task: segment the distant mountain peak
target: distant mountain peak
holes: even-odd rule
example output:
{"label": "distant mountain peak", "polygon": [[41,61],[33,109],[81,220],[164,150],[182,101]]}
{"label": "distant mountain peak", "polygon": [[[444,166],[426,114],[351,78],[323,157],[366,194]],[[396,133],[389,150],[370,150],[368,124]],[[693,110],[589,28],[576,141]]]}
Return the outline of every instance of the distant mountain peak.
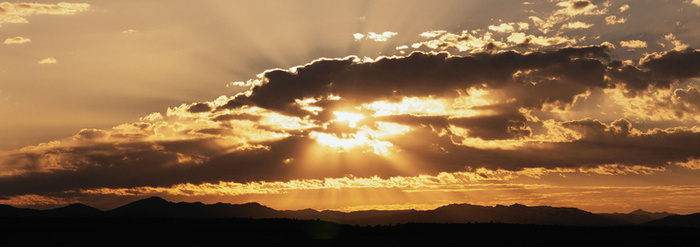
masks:
{"label": "distant mountain peak", "polygon": [[130,203],[124,206],[133,205],[141,205],[139,206],[148,205],[156,206],[160,205],[175,204],[171,202],[164,199],[160,197],[155,196],[151,196],[153,197],[150,197],[135,201]]}
{"label": "distant mountain peak", "polygon": [[63,207],[46,210],[41,213],[48,216],[69,217],[87,217],[96,216],[100,215],[103,211],[93,207],[80,203],[75,203]]}
{"label": "distant mountain peak", "polygon": [[100,210],[85,204],[79,203],[73,203],[75,204],[70,204],[66,206],[54,209],[55,210],[85,210],[98,211],[102,211]]}
{"label": "distant mountain peak", "polygon": [[635,210],[629,213],[632,214],[641,214],[643,215],[650,214],[650,212],[640,209],[636,209],[638,210]]}
{"label": "distant mountain peak", "polygon": [[138,201],[151,202],[170,202],[160,197],[156,196],[152,196],[141,200]]}
{"label": "distant mountain peak", "polygon": [[92,208],[91,206],[81,203],[72,203],[74,204],[70,204],[62,208]]}
{"label": "distant mountain peak", "polygon": [[474,205],[463,203],[451,203],[453,204],[449,204],[441,206],[435,209],[437,210],[437,209],[454,208],[460,208],[465,207],[474,206]]}
{"label": "distant mountain peak", "polygon": [[660,217],[663,216],[663,217],[667,216],[674,215],[674,214],[666,212],[667,211],[659,212],[649,212],[641,209],[637,209],[637,210],[631,212],[628,214],[637,215],[643,215]]}

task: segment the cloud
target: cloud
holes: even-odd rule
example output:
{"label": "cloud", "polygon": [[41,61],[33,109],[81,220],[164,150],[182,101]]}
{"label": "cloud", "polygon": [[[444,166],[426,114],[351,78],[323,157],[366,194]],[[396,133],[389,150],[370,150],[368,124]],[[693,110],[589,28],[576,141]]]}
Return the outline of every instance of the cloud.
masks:
{"label": "cloud", "polygon": [[528,30],[529,28],[529,24],[524,22],[520,22],[516,23],[512,22],[510,23],[502,23],[499,25],[490,25],[489,24],[488,29],[493,31],[500,32],[508,33],[513,32],[517,29],[523,31]]}
{"label": "cloud", "polygon": [[36,15],[73,15],[88,10],[90,5],[86,3],[68,3],[62,2],[55,4],[29,3],[19,3],[1,2],[0,7],[0,25],[4,23],[28,23],[28,21],[25,17]]}
{"label": "cloud", "polygon": [[[290,190],[291,186],[308,183],[310,188],[325,188],[333,184],[352,186],[374,183],[381,187],[398,180],[425,178],[432,181],[462,176],[462,180],[473,177],[479,181],[566,170],[600,174],[645,174],[664,170],[662,166],[700,158],[700,131],[696,128],[663,128],[641,131],[628,119],[607,120],[568,118],[564,114],[594,92],[633,90],[646,92],[651,86],[670,90],[671,83],[699,77],[697,51],[691,49],[652,53],[635,63],[611,61],[610,46],[597,45],[522,52],[491,49],[459,56],[444,52],[414,52],[408,55],[363,59],[353,56],[342,58],[321,58],[293,68],[268,70],[247,82],[231,84],[248,90],[232,96],[223,96],[211,101],[201,101],[168,108],[165,114],[151,113],[135,122],[118,125],[110,129],[84,129],[72,137],[1,154],[0,196],[47,195],[54,193],[187,193],[206,193],[207,188],[214,187],[240,194],[279,189],[280,193]],[[683,113],[681,117],[697,116],[699,94],[695,86],[674,90],[667,98],[673,103],[664,107]],[[471,45],[486,41],[492,42],[492,37],[434,31],[422,36],[447,45]],[[511,44],[545,42],[546,38],[512,33]],[[624,96],[641,99],[644,93]],[[579,2],[579,9],[592,8]]]}
{"label": "cloud", "polygon": [[600,141],[605,140],[611,140],[617,138],[625,138],[630,136],[631,123],[625,119],[619,119],[609,125],[600,122],[600,121],[588,118],[583,120],[578,120],[562,123],[561,126],[574,131],[580,135],[577,139],[582,140]]}
{"label": "cloud", "polygon": [[353,33],[353,37],[356,39],[354,40],[360,40],[365,37],[365,35],[361,33],[356,33],[354,35]]}
{"label": "cloud", "polygon": [[613,15],[606,17],[605,20],[606,24],[610,25],[624,23],[628,20],[625,18],[620,18],[616,16],[611,16]]}
{"label": "cloud", "polygon": [[[607,7],[603,4],[603,8],[598,8],[600,6],[589,1],[584,1],[570,0],[568,1],[561,1],[556,4],[559,8],[544,19],[536,16],[531,16],[529,17],[542,33],[546,34],[552,31],[559,24],[570,20],[577,16],[584,15],[596,16],[608,13]],[[582,24],[574,24],[574,27],[578,27]],[[570,27],[567,23],[566,27]]]}
{"label": "cloud", "polygon": [[108,138],[110,134],[106,131],[105,130],[93,129],[82,129],[78,134],[74,136],[75,139],[79,139],[83,141],[103,140]]}
{"label": "cloud", "polygon": [[500,32],[512,32],[515,30],[511,23],[509,24],[503,23],[498,26],[492,25],[491,24],[488,28],[493,31]]}
{"label": "cloud", "polygon": [[17,36],[12,38],[8,38],[3,42],[6,44],[20,44],[27,43],[31,42],[31,39],[19,36]]}
{"label": "cloud", "polygon": [[[673,45],[674,45],[674,50],[680,51],[688,49],[689,47],[688,45],[683,43],[679,40],[676,37],[673,33],[668,33],[670,34],[664,35],[664,40],[668,41],[669,42]],[[662,46],[665,46],[661,42]]]}
{"label": "cloud", "polygon": [[585,29],[594,26],[594,24],[584,23],[586,22],[575,21],[577,22],[571,22],[561,26],[564,29]]}
{"label": "cloud", "polygon": [[674,83],[700,77],[700,52],[692,48],[688,48],[683,50],[675,50],[652,53],[639,60],[639,67],[632,65],[626,65],[619,62],[610,63],[607,75],[614,83],[621,83],[634,94],[647,89],[651,86],[663,89],[667,89]]}
{"label": "cloud", "polygon": [[549,37],[543,36],[527,35],[521,32],[516,32],[508,36],[506,40],[511,43],[515,43],[516,45],[521,47],[526,46],[534,45],[546,47],[549,46],[555,46],[564,44],[571,45],[578,43],[575,39],[572,39],[565,36],[555,36]]}
{"label": "cloud", "polygon": [[619,9],[619,11],[622,12],[620,13],[625,12],[630,9],[630,6],[627,4],[622,5]]}
{"label": "cloud", "polygon": [[3,204],[10,205],[15,205],[19,207],[33,206],[40,205],[45,206],[66,205],[79,202],[74,199],[56,196],[45,196],[33,194],[29,194],[25,195],[14,196],[7,198],[0,198],[0,201],[4,201]]}
{"label": "cloud", "polygon": [[[604,86],[603,79],[604,66],[596,57],[609,57],[606,47],[593,46],[582,48],[566,48],[551,52],[538,52],[523,54],[512,51],[492,54],[484,53],[467,56],[450,56],[446,53],[427,53],[415,52],[405,57],[384,57],[372,62],[361,62],[353,57],[342,59],[322,59],[290,71],[274,70],[263,73],[260,79],[262,83],[251,90],[250,94],[242,94],[227,103],[223,108],[237,108],[246,105],[253,105],[294,115],[310,115],[295,104],[297,99],[324,97],[330,95],[339,96],[342,102],[347,100],[356,103],[368,103],[376,100],[429,95],[440,96],[453,93],[458,89],[464,89],[483,84],[496,88],[512,85],[520,85],[513,75],[522,75],[534,79],[555,75],[575,84],[588,84]],[[585,76],[587,81],[577,80],[576,75]],[[535,87],[548,87],[546,82]],[[590,70],[584,74],[581,69]],[[560,85],[552,81],[551,85]]]}
{"label": "cloud", "polygon": [[418,43],[413,43],[412,48],[417,48],[424,46],[434,50],[442,50],[455,49],[461,52],[467,52],[476,53],[501,49],[509,47],[508,45],[500,41],[496,40],[492,37],[493,33],[487,32],[482,35],[475,31],[470,32],[465,30],[460,34],[451,33],[444,31],[435,31],[422,33],[421,36],[434,39]]}
{"label": "cloud", "polygon": [[693,170],[700,170],[700,159],[691,159],[686,162],[681,162],[677,163],[677,165]]}
{"label": "cloud", "polygon": [[448,173],[444,172],[434,175],[404,176],[396,176],[388,178],[382,178],[375,176],[365,178],[351,177],[293,180],[282,182],[255,182],[243,183],[227,182],[194,184],[190,183],[179,184],[168,187],[154,187],[146,186],[131,188],[120,188],[116,189],[104,188],[82,190],[81,193],[92,194],[135,195],[141,196],[150,194],[165,193],[172,195],[202,196],[206,195],[229,196],[257,194],[283,194],[298,190],[377,188],[396,188],[406,191],[448,191],[456,189],[470,190],[464,186],[471,186],[476,190],[481,190],[488,187],[501,185],[490,182],[511,181],[522,177],[539,178],[550,175],[579,173],[617,175],[632,173],[649,172],[649,168],[642,168],[611,166],[602,166],[594,168],[577,170],[573,169],[557,169],[529,168],[518,171],[498,170],[491,170],[483,168],[473,169],[468,171]]}
{"label": "cloud", "polygon": [[697,88],[690,86],[688,88],[666,89],[656,90],[634,97],[625,97],[622,92],[613,90],[609,91],[616,104],[624,110],[624,116],[632,118],[639,119],[643,121],[663,121],[674,120],[691,123],[692,121],[700,122],[700,93]]}
{"label": "cloud", "polygon": [[492,116],[484,116],[461,118],[454,118],[449,120],[449,124],[453,126],[467,129],[469,136],[479,138],[484,140],[517,139],[523,137],[527,137],[531,135],[531,130],[526,125],[527,120],[525,116],[517,114],[508,115],[504,114]]}
{"label": "cloud", "polygon": [[[525,142],[515,149],[504,149],[500,148],[490,149],[480,148],[467,142],[454,143],[454,137],[449,135],[440,136],[431,131],[425,130],[420,132],[413,133],[402,142],[394,143],[401,149],[424,159],[430,160],[432,164],[441,164],[440,167],[425,167],[432,172],[436,170],[449,171],[458,171],[465,166],[476,167],[502,168],[509,170],[517,170],[526,167],[575,167],[594,166],[610,164],[633,165],[641,165],[651,167],[659,167],[669,160],[681,161],[697,156],[698,145],[686,145],[699,139],[698,132],[690,130],[661,130],[645,133],[632,129],[626,120],[616,121],[609,125],[593,120],[588,120],[580,122],[557,123],[549,127],[552,136],[543,137],[546,143],[540,144]],[[562,135],[572,141],[552,142],[558,138],[556,133],[569,133]]]}
{"label": "cloud", "polygon": [[680,51],[674,50],[649,54],[640,60],[640,67],[653,71],[654,75],[663,78],[667,78],[671,80],[682,80],[700,77],[700,51],[690,48]]}
{"label": "cloud", "polygon": [[[263,184],[286,184],[273,181],[305,181],[327,181],[353,174],[356,182],[376,176],[375,182],[390,182],[386,178],[399,176],[410,177],[428,174],[454,173],[474,180],[495,179],[512,179],[506,177],[526,175],[535,170],[557,170],[561,168],[572,168],[594,173],[613,170],[632,172],[652,171],[669,162],[684,162],[689,158],[697,159],[700,147],[694,144],[700,137],[698,132],[682,129],[671,129],[642,132],[632,128],[632,124],[623,119],[606,124],[596,120],[586,119],[552,124],[549,128],[569,133],[570,142],[524,143],[520,149],[483,149],[455,142],[453,135],[442,135],[428,128],[416,128],[397,137],[386,139],[405,152],[414,156],[409,165],[419,169],[413,172],[399,169],[377,153],[356,153],[352,156],[326,149],[309,136],[297,136],[262,142],[262,147],[228,150],[222,139],[198,138],[189,140],[133,141],[127,142],[116,134],[105,136],[100,131],[84,130],[74,140],[83,143],[77,146],[55,145],[12,155],[5,169],[24,170],[21,174],[0,177],[0,194],[7,195],[40,194],[77,190],[95,190],[142,187],[169,187],[181,184],[214,184],[227,181],[236,186]],[[500,123],[496,118],[476,118],[469,121],[458,120],[457,124],[482,131],[492,122]],[[343,159],[353,165],[340,169],[335,162]],[[477,169],[477,174],[462,174],[467,166]],[[118,137],[123,141],[93,142],[96,137],[105,140]],[[492,132],[481,132],[488,135]]]}
{"label": "cloud", "polygon": [[433,31],[427,31],[420,34],[421,37],[428,38],[434,38],[442,35],[448,32],[444,30],[435,30]]}
{"label": "cloud", "polygon": [[670,101],[670,108],[674,110],[674,115],[677,117],[682,119],[687,116],[695,118],[696,121],[700,122],[700,91],[696,88],[690,87],[686,89],[675,89]]}
{"label": "cloud", "polygon": [[198,113],[209,112],[214,109],[207,103],[206,102],[202,103],[197,103],[192,105],[188,107],[187,111],[191,113]]}
{"label": "cloud", "polygon": [[367,34],[357,33],[353,34],[353,36],[356,40],[367,39],[372,40],[376,42],[385,42],[389,39],[397,35],[398,35],[398,33],[389,31],[386,31],[382,33],[368,32]]}
{"label": "cloud", "polygon": [[634,48],[645,48],[647,47],[647,43],[645,41],[637,40],[631,40],[627,41],[620,41],[620,45],[623,47]]}
{"label": "cloud", "polygon": [[57,63],[57,60],[55,58],[51,57],[46,57],[48,58],[43,59],[38,62],[38,64],[53,64]]}
{"label": "cloud", "polygon": [[588,1],[574,1],[570,6],[571,9],[576,10],[580,10],[592,4]]}

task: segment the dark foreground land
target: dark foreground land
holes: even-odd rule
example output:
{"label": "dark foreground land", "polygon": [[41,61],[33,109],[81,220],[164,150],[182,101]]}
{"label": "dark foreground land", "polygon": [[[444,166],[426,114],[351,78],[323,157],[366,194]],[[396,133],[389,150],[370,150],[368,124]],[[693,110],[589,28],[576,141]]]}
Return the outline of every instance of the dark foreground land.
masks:
{"label": "dark foreground land", "polygon": [[270,219],[193,219],[159,218],[59,218],[42,217],[38,218],[0,218],[0,246],[198,246],[212,245],[221,246],[279,245],[288,246],[297,243],[305,243],[328,246],[535,246],[700,246],[700,228],[688,227],[616,226],[603,227],[559,226],[487,223],[455,224],[412,223],[380,226],[352,226],[316,220]]}

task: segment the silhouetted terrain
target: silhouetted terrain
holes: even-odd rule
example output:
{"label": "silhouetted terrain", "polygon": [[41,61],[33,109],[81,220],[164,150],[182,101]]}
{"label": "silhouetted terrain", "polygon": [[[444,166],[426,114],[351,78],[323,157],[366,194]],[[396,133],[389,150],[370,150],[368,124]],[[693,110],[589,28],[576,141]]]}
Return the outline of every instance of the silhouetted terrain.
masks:
{"label": "silhouetted terrain", "polygon": [[696,214],[684,215],[674,215],[644,223],[644,225],[651,226],[666,226],[666,227],[670,226],[675,227],[691,227],[700,228],[700,213],[694,213]]}
{"label": "silhouetted terrain", "polygon": [[168,245],[239,244],[244,240],[259,244],[287,244],[297,242],[325,244],[335,246],[376,246],[456,244],[465,245],[485,244],[491,246],[534,244],[538,246],[700,246],[699,231],[700,214],[684,215],[671,215],[667,213],[651,213],[639,210],[626,214],[595,214],[574,208],[534,207],[519,205],[489,207],[463,204],[448,205],[432,210],[366,211],[348,212],[306,210],[280,211],[255,203],[235,204],[172,203],[156,196],[133,202],[111,210],[102,211],[83,204],[76,204],[49,210],[36,210],[0,205],[0,237],[3,246],[35,246],[40,245],[63,246],[88,245],[92,246],[155,245]]}
{"label": "silhouetted terrain", "polygon": [[599,215],[615,221],[619,224],[642,224],[646,222],[663,218],[670,216],[675,215],[670,213],[664,212],[653,212],[655,213],[645,211],[640,209],[631,212],[626,214],[622,213],[602,214],[597,214]]}
{"label": "silhouetted terrain", "polygon": [[[319,211],[310,209],[300,210],[276,210],[256,203],[236,204],[219,203],[211,204],[179,202],[179,203],[170,202],[158,197],[151,197],[127,204],[111,210],[102,211],[83,204],[73,204],[65,207],[47,210],[37,210],[11,207],[6,205],[0,205],[0,217],[142,217],[195,219],[200,218],[242,218],[261,219],[276,218],[320,220],[344,224],[357,225],[382,225],[412,223],[487,223],[491,222],[517,224],[558,225],[583,226],[602,226],[637,225],[674,215],[665,212],[661,213],[652,213],[641,210],[637,210],[628,214],[596,214],[574,208],[540,206],[532,207],[516,204],[509,206],[498,205],[494,207],[463,204],[453,204],[440,207],[433,210],[405,210],[383,211],[374,210],[350,212],[327,211]],[[674,216],[682,218],[691,216]]]}
{"label": "silhouetted terrain", "polygon": [[123,217],[94,218],[3,218],[0,227],[0,239],[3,246],[191,246],[224,245],[236,246],[252,244],[266,246],[274,245],[289,246],[294,243],[322,244],[326,246],[439,246],[444,245],[467,246],[699,246],[698,228],[648,227],[633,226],[605,227],[556,226],[488,223],[452,224],[411,223],[388,226],[355,226],[316,220],[230,218],[226,219],[139,218]]}

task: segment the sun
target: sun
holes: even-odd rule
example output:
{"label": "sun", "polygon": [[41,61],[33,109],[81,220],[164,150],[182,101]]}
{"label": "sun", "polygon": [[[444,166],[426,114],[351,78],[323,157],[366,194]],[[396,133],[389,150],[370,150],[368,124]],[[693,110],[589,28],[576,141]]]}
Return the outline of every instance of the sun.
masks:
{"label": "sun", "polygon": [[340,138],[334,135],[320,132],[312,132],[311,137],[315,139],[319,144],[336,149],[339,152],[345,152],[353,150],[359,150],[365,152],[371,152],[377,154],[389,154],[389,148],[393,146],[393,144],[387,141],[383,141],[372,137],[368,132],[359,132],[355,134],[351,134]]}
{"label": "sun", "polygon": [[343,122],[348,122],[349,127],[353,128],[357,127],[357,123],[362,120],[365,119],[365,116],[361,114],[355,113],[344,112],[338,111],[333,112],[333,113],[336,117],[336,119],[332,121]]}
{"label": "sun", "polygon": [[367,119],[363,114],[339,111],[332,112],[337,117],[329,123],[340,122],[345,124],[353,131],[345,133],[328,133],[321,131],[314,131],[310,133],[310,137],[316,140],[316,142],[326,147],[332,148],[338,152],[347,152],[354,151],[369,152],[382,155],[387,155],[392,147],[394,146],[391,142],[384,140],[386,137],[407,132],[410,128],[396,124],[392,124],[381,122],[368,121],[362,124],[357,124],[361,121]]}

